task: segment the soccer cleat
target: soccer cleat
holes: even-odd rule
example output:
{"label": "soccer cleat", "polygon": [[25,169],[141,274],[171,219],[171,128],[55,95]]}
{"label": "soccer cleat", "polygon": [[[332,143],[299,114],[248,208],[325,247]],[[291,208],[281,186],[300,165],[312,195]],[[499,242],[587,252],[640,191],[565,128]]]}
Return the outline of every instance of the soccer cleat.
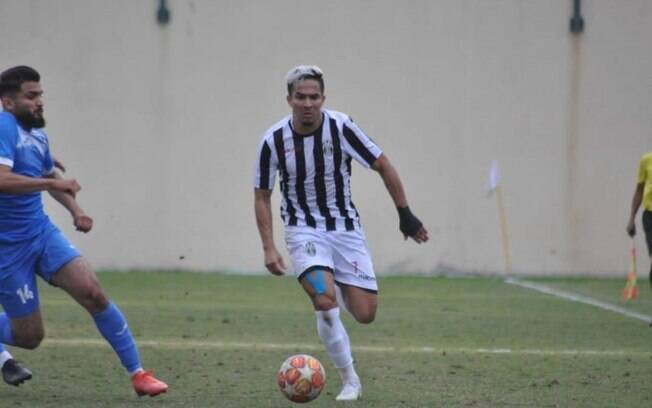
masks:
{"label": "soccer cleat", "polygon": [[151,372],[143,370],[137,373],[132,376],[132,384],[137,395],[140,396],[148,395],[151,397],[156,396],[167,391],[168,387],[165,383],[155,378]]}
{"label": "soccer cleat", "polygon": [[340,393],[336,396],[336,401],[350,401],[359,400],[362,396],[362,389],[361,384],[357,383],[345,383]]}
{"label": "soccer cleat", "polygon": [[13,359],[8,359],[4,364],[1,369],[3,378],[7,384],[17,386],[26,381],[32,379],[32,372],[28,369],[24,367]]}

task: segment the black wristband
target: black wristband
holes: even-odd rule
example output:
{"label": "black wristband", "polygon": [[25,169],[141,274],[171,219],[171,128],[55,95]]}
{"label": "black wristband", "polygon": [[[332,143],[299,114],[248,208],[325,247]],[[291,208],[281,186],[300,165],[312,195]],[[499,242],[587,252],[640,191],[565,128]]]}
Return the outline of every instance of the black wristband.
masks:
{"label": "black wristband", "polygon": [[399,214],[399,228],[402,233],[413,238],[417,232],[421,229],[423,225],[419,219],[415,216],[412,213],[409,206],[404,207],[396,207]]}

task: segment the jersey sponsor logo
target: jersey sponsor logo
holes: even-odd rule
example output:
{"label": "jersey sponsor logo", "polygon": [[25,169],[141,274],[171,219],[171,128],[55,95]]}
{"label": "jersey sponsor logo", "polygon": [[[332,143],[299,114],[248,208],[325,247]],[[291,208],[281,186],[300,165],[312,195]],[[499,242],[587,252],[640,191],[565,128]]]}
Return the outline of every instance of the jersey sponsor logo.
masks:
{"label": "jersey sponsor logo", "polygon": [[333,154],[333,145],[332,140],[328,139],[329,140],[325,140],[322,144],[322,149],[325,156],[332,156]]}
{"label": "jersey sponsor logo", "polygon": [[315,256],[317,251],[316,252],[316,247],[314,243],[315,242],[309,241],[304,246],[304,248],[306,252],[309,256]]}

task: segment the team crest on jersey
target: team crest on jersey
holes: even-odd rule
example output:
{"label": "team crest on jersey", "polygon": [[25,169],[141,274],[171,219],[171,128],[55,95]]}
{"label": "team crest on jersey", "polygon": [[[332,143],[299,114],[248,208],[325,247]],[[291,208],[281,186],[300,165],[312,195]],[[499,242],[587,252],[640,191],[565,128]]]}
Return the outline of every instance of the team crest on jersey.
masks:
{"label": "team crest on jersey", "polygon": [[316,247],[314,243],[310,241],[306,243],[304,247],[306,252],[309,256],[315,256],[317,251],[316,252]]}
{"label": "team crest on jersey", "polygon": [[330,140],[325,140],[322,145],[322,148],[324,155],[328,156],[332,156],[333,154],[333,144],[331,140],[329,139]]}

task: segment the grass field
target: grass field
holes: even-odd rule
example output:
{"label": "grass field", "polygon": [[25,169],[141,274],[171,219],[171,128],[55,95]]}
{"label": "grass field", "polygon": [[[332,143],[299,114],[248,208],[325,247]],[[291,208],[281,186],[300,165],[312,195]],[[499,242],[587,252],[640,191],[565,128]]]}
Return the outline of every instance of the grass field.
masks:
{"label": "grass field", "polygon": [[[129,272],[99,274],[106,290],[127,316],[140,346],[144,363],[171,386],[168,394],[155,398],[137,399],[113,352],[100,338],[88,316],[61,291],[40,284],[47,338],[37,351],[11,350],[34,371],[35,379],[18,388],[2,385],[0,407],[292,407],[275,388],[275,373],[285,357],[298,351],[313,354],[325,364],[328,383],[322,396],[308,406],[409,407],[652,407],[652,329],[644,322],[623,315],[510,285],[498,278],[382,278],[378,319],[371,325],[358,325],[345,315],[364,389],[364,399],[355,403],[335,404],[334,397],[340,388],[337,374],[319,343],[314,316],[307,299],[293,278],[227,276],[215,274]],[[652,297],[645,281],[641,283],[641,299],[624,303],[619,296],[625,280],[571,279],[540,279],[535,282],[582,294],[646,314],[652,313]]]}

